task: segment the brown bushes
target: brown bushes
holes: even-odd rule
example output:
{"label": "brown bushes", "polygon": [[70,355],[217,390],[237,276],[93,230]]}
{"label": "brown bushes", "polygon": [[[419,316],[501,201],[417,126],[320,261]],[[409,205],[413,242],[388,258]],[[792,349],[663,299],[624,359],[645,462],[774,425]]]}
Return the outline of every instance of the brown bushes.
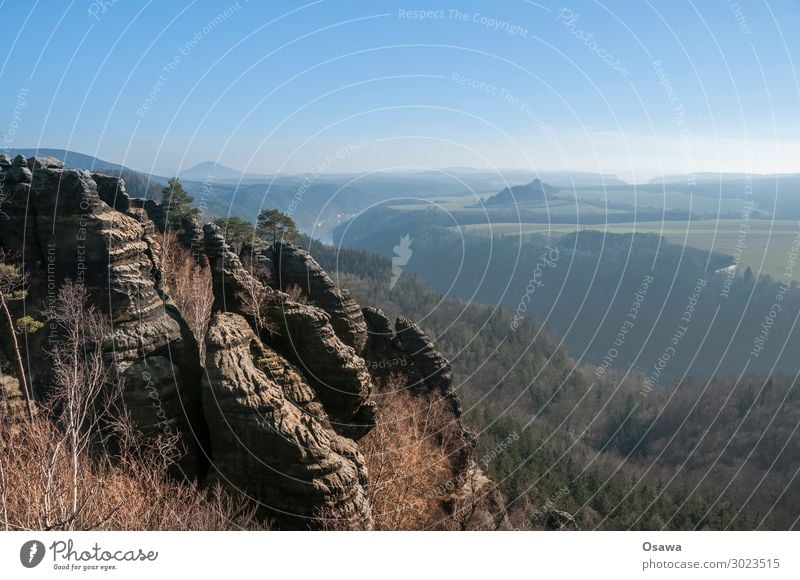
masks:
{"label": "brown bushes", "polygon": [[53,367],[53,395],[39,405],[42,412],[26,421],[0,414],[0,528],[11,530],[41,529],[46,530],[153,530],[174,529],[187,530],[226,529],[256,526],[255,510],[245,502],[234,500],[219,488],[201,490],[195,484],[172,481],[166,473],[177,454],[176,441],[165,436],[145,441],[133,428],[122,405],[123,383],[116,377],[116,370],[104,357],[102,343],[109,330],[107,320],[88,304],[85,288],[67,282],[59,291],[57,302],[48,313],[48,318],[58,330],[60,339],[49,353]]}
{"label": "brown bushes", "polygon": [[[156,458],[157,453],[146,450],[142,453],[117,455],[114,459],[103,453],[77,455],[77,465],[64,445],[64,435],[47,419],[39,418],[0,432],[0,529],[9,530],[222,530],[259,527],[254,517],[254,509],[242,501],[234,499],[219,487],[204,490],[191,483],[181,483],[168,479]],[[77,510],[71,509],[74,492],[78,496]]]}
{"label": "brown bushes", "polygon": [[392,379],[379,395],[379,414],[377,426],[358,443],[367,463],[369,474],[368,493],[372,504],[376,528],[384,530],[418,530],[444,526],[443,521],[447,516],[437,496],[448,487],[453,476],[453,466],[441,441],[442,430],[448,421],[442,402],[429,396],[409,393],[403,381]]}
{"label": "brown bushes", "polygon": [[161,248],[161,266],[164,284],[168,293],[173,300],[192,331],[199,344],[202,353],[204,349],[203,343],[208,327],[214,300],[210,268],[199,267],[191,251],[182,245],[170,231],[164,234],[156,234]]}

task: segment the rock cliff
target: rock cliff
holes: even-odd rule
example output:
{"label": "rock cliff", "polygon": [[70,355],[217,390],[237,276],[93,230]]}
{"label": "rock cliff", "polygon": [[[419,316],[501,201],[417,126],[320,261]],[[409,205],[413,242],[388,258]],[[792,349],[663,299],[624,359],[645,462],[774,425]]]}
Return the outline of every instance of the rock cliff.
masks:
{"label": "rock cliff", "polygon": [[[179,466],[190,477],[203,472],[205,462],[200,444],[203,439],[203,423],[200,410],[199,385],[200,366],[196,341],[187,330],[177,310],[160,290],[157,281],[159,249],[150,236],[151,226],[143,214],[128,211],[129,201],[122,182],[112,177],[94,176],[87,171],[63,169],[59,160],[18,157],[2,174],[2,185],[8,197],[3,205],[4,218],[0,232],[0,244],[11,256],[16,256],[28,278],[28,300],[19,306],[25,313],[38,315],[41,307],[54,303],[59,286],[68,278],[85,286],[95,304],[109,317],[114,331],[107,338],[107,355],[113,358],[126,385],[125,399],[143,434],[152,435],[165,431],[180,434],[186,451]],[[57,329],[46,326],[28,338],[25,355],[34,392],[41,397],[51,388],[46,349],[59,340]]]}

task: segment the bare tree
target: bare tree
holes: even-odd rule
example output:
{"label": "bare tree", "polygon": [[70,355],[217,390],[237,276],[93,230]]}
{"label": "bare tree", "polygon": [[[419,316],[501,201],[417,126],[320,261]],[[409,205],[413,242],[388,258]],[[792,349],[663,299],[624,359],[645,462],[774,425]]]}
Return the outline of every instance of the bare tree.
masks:
{"label": "bare tree", "polygon": [[13,352],[16,361],[20,384],[25,397],[28,411],[29,419],[33,419],[33,398],[31,389],[28,382],[16,329],[9,305],[10,300],[22,299],[25,295],[26,275],[22,273],[19,267],[9,262],[5,253],[0,250],[0,309],[6,322],[11,339]]}
{"label": "bare tree", "polygon": [[[54,449],[54,458],[62,444],[66,450],[71,467],[71,500],[66,510],[60,505],[60,522],[73,523],[82,502],[88,498],[80,498],[79,472],[81,456],[87,453],[91,444],[102,439],[109,426],[115,424],[115,418],[121,405],[123,383],[111,365],[104,360],[103,341],[110,331],[107,319],[89,304],[86,288],[68,281],[60,288],[56,302],[47,312],[48,319],[57,329],[61,337],[49,353],[52,360],[52,374],[56,390],[51,401],[51,409],[63,434],[63,442]],[[54,524],[52,511],[57,508],[48,500],[50,494],[46,493],[45,523],[48,528]],[[47,470],[48,477],[53,472],[52,468]],[[49,481],[46,490],[51,488]]]}

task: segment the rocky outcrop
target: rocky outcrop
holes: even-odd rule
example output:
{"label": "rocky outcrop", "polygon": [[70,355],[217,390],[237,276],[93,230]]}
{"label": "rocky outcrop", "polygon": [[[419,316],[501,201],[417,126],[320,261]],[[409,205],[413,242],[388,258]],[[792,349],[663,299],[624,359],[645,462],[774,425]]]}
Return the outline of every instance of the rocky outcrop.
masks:
{"label": "rocky outcrop", "polygon": [[368,339],[362,355],[367,362],[367,367],[375,377],[385,378],[394,373],[403,373],[411,384],[419,384],[421,380],[420,376],[391,327],[390,322],[381,309],[372,307],[364,307],[362,311],[368,330]]}
{"label": "rocky outcrop", "polygon": [[298,286],[314,305],[325,311],[330,317],[331,323],[338,337],[345,343],[353,348],[357,354],[361,353],[367,341],[367,327],[360,307],[352,298],[348,290],[340,290],[309,253],[293,245],[276,243],[268,257],[274,269],[273,275],[278,288],[284,291],[294,285]]}
{"label": "rocky outcrop", "polygon": [[[247,311],[254,328],[262,333],[262,337],[296,365],[303,373],[316,392],[337,432],[354,439],[360,438],[374,425],[375,405],[369,398],[372,390],[372,381],[363,359],[335,333],[330,314],[320,308],[290,301],[287,295],[261,283],[243,267],[237,255],[229,250],[218,227],[208,223],[204,230],[207,254],[211,267],[216,306],[219,310],[239,312]],[[251,311],[254,302],[260,305],[258,314]],[[249,307],[242,303],[247,300]]]}
{"label": "rocky outcrop", "polygon": [[375,405],[370,399],[372,380],[364,360],[356,354],[353,348],[345,344],[334,331],[328,314],[317,307],[283,301],[273,308],[273,317],[280,331],[282,351],[301,368],[318,395],[338,432],[358,440],[375,425]]}
{"label": "rocky outcrop", "polygon": [[[334,282],[308,253],[292,245],[276,244],[262,263],[272,277],[254,275],[227,246],[217,226],[183,222],[180,233],[185,244],[201,251],[197,261],[211,266],[214,306],[202,362],[197,342],[166,290],[157,231],[164,227],[164,209],[152,201],[131,200],[121,179],[86,171],[65,169],[57,159],[0,156],[0,186],[7,199],[2,208],[7,217],[0,228],[0,247],[16,255],[29,276],[27,312],[54,301],[60,285],[68,278],[86,287],[92,300],[109,318],[113,327],[103,344],[125,382],[125,401],[136,424],[147,435],[180,433],[186,453],[179,464],[184,474],[204,482],[219,481],[256,499],[265,513],[283,528],[327,527],[369,529],[373,522],[366,490],[368,475],[357,441],[375,426],[376,407],[371,398],[377,383],[398,371],[413,391],[447,405],[440,440],[453,462],[453,480],[487,491],[490,483],[471,460],[475,438],[464,426],[449,364],[415,322],[399,317],[393,327],[380,309],[362,308]],[[36,397],[43,397],[51,386],[45,352],[56,331],[47,326],[28,336],[26,356]],[[0,388],[4,404],[18,414],[26,409],[3,334],[8,331],[0,324]],[[481,512],[481,528],[499,525],[488,508]],[[454,502],[463,503],[470,498],[467,487],[459,487]],[[303,295],[293,301],[285,291],[299,285]]]}
{"label": "rocky outcrop", "polygon": [[[125,397],[132,414],[145,436],[168,432],[180,434],[186,451],[179,467],[190,476],[202,471],[203,459],[196,435],[202,432],[199,399],[199,360],[196,342],[183,326],[180,315],[159,292],[155,273],[158,269],[142,217],[126,214],[128,197],[121,179],[95,176],[86,171],[61,169],[60,163],[42,158],[27,160],[18,156],[2,176],[2,186],[11,195],[2,208],[7,217],[0,229],[0,246],[19,258],[29,278],[27,312],[37,312],[43,303],[53,304],[60,286],[67,278],[85,286],[92,300],[109,318],[113,330],[106,340],[108,356],[113,357],[126,386]],[[44,352],[58,337],[56,329],[46,326],[29,337],[27,356],[35,393],[40,396],[50,388],[49,365]]]}
{"label": "rocky outcrop", "polygon": [[243,491],[260,503],[269,514],[285,527],[317,527],[321,524],[352,529],[367,529],[372,526],[371,512],[365,490],[367,475],[363,460],[354,441],[337,435],[327,422],[327,418],[313,391],[297,370],[278,354],[264,346],[244,318],[239,315],[219,312],[213,316],[207,339],[206,373],[203,383],[203,402],[210,433],[213,458],[212,477]]}
{"label": "rocky outcrop", "polygon": [[[433,396],[443,401],[449,411],[449,416],[441,427],[442,440],[452,460],[454,471],[452,480],[465,487],[467,482],[471,482],[471,488],[464,487],[460,494],[476,493],[475,481],[482,481],[485,477],[475,465],[472,459],[477,442],[475,434],[467,428],[462,418],[462,406],[453,386],[454,375],[450,363],[438,350],[419,325],[405,317],[397,317],[393,332],[388,319],[379,308],[364,308],[364,315],[369,331],[369,338],[363,354],[376,377],[385,377],[392,374],[402,374],[409,389],[421,396]],[[501,519],[505,517],[503,509],[495,510],[487,502],[490,497],[496,498],[499,492],[494,490],[490,496],[483,492],[482,498],[475,506],[483,511],[481,527],[488,526],[493,514]]]}
{"label": "rocky outcrop", "polygon": [[[421,386],[430,391],[438,391],[444,395],[452,394],[453,373],[450,364],[416,323],[405,317],[398,317],[395,324],[398,340],[413,362],[415,367],[421,376]],[[460,407],[458,412],[460,416]]]}

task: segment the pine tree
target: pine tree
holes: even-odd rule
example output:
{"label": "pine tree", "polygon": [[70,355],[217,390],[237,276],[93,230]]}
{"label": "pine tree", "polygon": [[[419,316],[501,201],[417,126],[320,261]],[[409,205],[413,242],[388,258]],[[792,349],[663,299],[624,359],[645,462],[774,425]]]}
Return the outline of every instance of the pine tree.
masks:
{"label": "pine tree", "polygon": [[182,218],[195,218],[199,216],[199,209],[191,207],[191,203],[195,200],[185,190],[177,177],[168,180],[168,185],[162,189],[162,200],[167,210],[166,219],[168,227],[174,230],[180,229]]}
{"label": "pine tree", "polygon": [[289,216],[276,209],[267,209],[260,212],[257,219],[256,233],[259,238],[270,243],[280,242],[285,243],[292,243],[298,240],[300,236],[299,232],[293,219]]}

